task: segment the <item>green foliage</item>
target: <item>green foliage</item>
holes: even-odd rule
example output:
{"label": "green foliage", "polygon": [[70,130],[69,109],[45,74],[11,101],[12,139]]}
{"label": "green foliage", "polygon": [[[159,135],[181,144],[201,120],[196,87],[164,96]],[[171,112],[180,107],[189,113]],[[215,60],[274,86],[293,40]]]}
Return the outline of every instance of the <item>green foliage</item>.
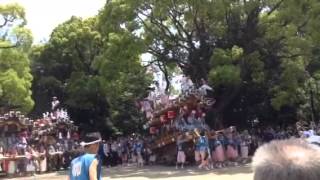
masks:
{"label": "green foliage", "polygon": [[23,27],[26,23],[25,18],[25,14],[24,10],[20,5],[16,4],[9,4],[7,5],[0,5],[0,17],[1,21],[0,28],[0,106],[10,108],[16,108],[21,110],[25,112],[29,112],[33,107],[34,103],[31,97],[31,88],[32,76],[30,72],[30,63],[27,54],[29,50],[32,43],[32,38],[31,31]]}
{"label": "green foliage", "polygon": [[[52,34],[50,40],[38,56],[39,48],[34,50],[33,72],[35,76],[34,88],[36,93],[35,97],[42,97],[40,92],[44,89],[48,95],[58,94],[67,99],[66,103],[76,113],[84,109],[92,115],[97,113],[98,122],[104,122],[115,131],[131,131],[130,127],[137,128],[141,122],[141,116],[134,107],[134,102],[144,95],[144,89],[151,80],[140,63],[140,54],[147,53],[152,54],[152,65],[156,65],[165,75],[167,82],[171,78],[177,68],[192,79],[199,86],[202,78],[208,79],[211,85],[215,86],[215,95],[217,102],[213,108],[215,117],[234,116],[243,118],[246,124],[248,119],[261,118],[262,122],[270,123],[270,119],[292,118],[298,109],[302,109],[314,117],[320,106],[317,96],[319,92],[317,85],[319,80],[320,64],[319,44],[320,40],[319,25],[320,2],[316,0],[277,0],[255,1],[225,0],[138,0],[134,1],[120,0],[110,0],[95,18],[84,20],[75,17],[56,28]],[[102,104],[103,108],[97,108],[97,104]],[[173,88],[167,87],[168,92]],[[225,117],[230,119],[235,117]]]}
{"label": "green foliage", "polygon": [[[119,131],[127,133],[137,130],[137,119],[141,118],[135,107],[135,101],[144,94],[144,90],[149,84],[149,79],[143,67],[141,66],[139,58],[143,48],[140,41],[136,38],[127,30],[119,31],[116,27],[118,22],[113,19],[102,24],[97,17],[83,20],[73,16],[71,19],[55,28],[48,43],[43,48],[39,47],[35,47],[32,55],[33,59],[33,72],[35,79],[33,86],[37,106],[34,113],[39,113],[43,111],[44,104],[54,95],[60,97],[71,113],[72,118],[84,128],[88,128],[88,124],[92,128],[106,130],[110,133]],[[130,128],[123,127],[129,124]],[[109,28],[103,28],[104,24]],[[124,125],[121,121],[125,121]]]}
{"label": "green foliage", "polygon": [[241,58],[243,54],[243,50],[240,48],[236,46],[229,50],[224,50],[220,48],[215,49],[215,50],[211,58],[211,64],[213,68],[211,70],[209,74],[209,82],[216,85],[217,86],[222,86],[231,87],[238,86],[241,82],[241,78],[240,73],[241,75],[241,69],[237,65]]}
{"label": "green foliage", "polygon": [[7,25],[10,23],[14,23],[15,20],[20,20],[20,25],[25,25],[26,22],[25,17],[25,12],[23,7],[16,3],[12,3],[14,4],[10,4],[2,5],[0,7],[1,16],[3,19],[3,26]]}
{"label": "green foliage", "polygon": [[209,75],[210,81],[211,82],[218,86],[234,86],[238,85],[241,81],[240,76],[240,69],[237,67],[233,65],[224,65],[222,66],[216,67],[215,69],[211,71]]}
{"label": "green foliage", "polygon": [[15,49],[6,49],[4,50],[0,50],[0,96],[1,98],[0,103],[2,106],[17,107],[25,112],[27,112],[31,110],[34,104],[33,100],[31,98],[31,89],[30,91],[31,85],[32,77],[30,73],[29,62],[27,56],[22,52]]}
{"label": "green foliage", "polygon": [[141,128],[143,116],[138,112],[135,106],[135,102],[145,96],[145,89],[150,85],[152,78],[146,73],[146,69],[141,64],[140,56],[145,49],[143,41],[137,37],[135,33],[138,27],[135,22],[132,21],[135,13],[129,10],[130,6],[125,4],[124,1],[116,1],[112,3],[106,4],[105,9],[99,16],[99,27],[101,30],[101,34],[104,38],[104,50],[96,60],[93,65],[98,71],[101,76],[101,82],[103,83],[104,91],[107,92],[110,106],[111,118],[119,131],[123,130],[126,132],[134,132],[134,130]]}
{"label": "green foliage", "polygon": [[[306,98],[305,83],[309,78],[306,74],[314,74],[320,67],[318,63],[319,59],[315,57],[317,51],[315,47],[319,47],[319,21],[320,3],[315,0],[302,1],[290,0],[245,1],[235,0],[197,0],[165,0],[161,1],[149,0],[128,1],[118,0],[108,2],[100,15],[100,22],[110,22],[116,26],[105,24],[104,28],[128,32],[144,41],[144,51],[153,55],[152,59],[155,64],[161,67],[165,74],[166,67],[172,68],[173,64],[181,69],[183,73],[191,77],[196,84],[200,84],[201,78],[207,78],[216,89],[215,97],[220,100],[216,105],[218,115],[223,115],[226,109],[240,108],[244,110],[243,115],[252,117],[257,116],[262,117],[261,113],[272,112],[268,118],[273,119],[283,113],[283,109],[299,109],[300,106],[308,101]],[[128,24],[134,24],[135,29],[139,29],[139,34],[135,30],[123,28]],[[252,93],[260,94],[261,98],[252,99]],[[268,110],[254,109],[255,105],[268,108]],[[107,17],[112,17],[110,21]],[[137,24],[141,28],[136,28]]]}
{"label": "green foliage", "polygon": [[1,5],[0,6],[0,19],[2,24],[0,24],[0,48],[23,47],[26,51],[26,49],[31,48],[30,47],[32,43],[32,38],[31,31],[23,27],[26,25],[25,12],[23,7],[18,4],[14,3],[13,4]]}

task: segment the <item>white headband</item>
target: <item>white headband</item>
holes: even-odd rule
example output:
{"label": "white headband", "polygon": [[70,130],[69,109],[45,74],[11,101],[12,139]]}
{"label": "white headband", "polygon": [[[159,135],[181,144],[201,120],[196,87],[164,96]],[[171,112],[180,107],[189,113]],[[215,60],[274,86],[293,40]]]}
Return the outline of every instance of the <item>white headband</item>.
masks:
{"label": "white headband", "polygon": [[81,142],[80,144],[81,146],[85,146],[94,144],[98,143],[102,141],[102,139],[98,139],[98,140],[90,142],[85,143],[87,142]]}

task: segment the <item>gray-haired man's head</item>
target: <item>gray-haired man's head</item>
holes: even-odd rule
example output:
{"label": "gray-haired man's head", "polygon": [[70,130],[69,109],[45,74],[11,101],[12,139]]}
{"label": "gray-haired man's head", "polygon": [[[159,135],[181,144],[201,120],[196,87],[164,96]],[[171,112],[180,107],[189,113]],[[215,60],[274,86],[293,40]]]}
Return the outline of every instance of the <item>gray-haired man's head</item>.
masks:
{"label": "gray-haired man's head", "polygon": [[254,156],[253,161],[254,176],[254,180],[320,180],[320,150],[317,146],[310,144],[305,141],[298,139],[290,139],[292,140],[274,141],[264,145],[258,149]]}

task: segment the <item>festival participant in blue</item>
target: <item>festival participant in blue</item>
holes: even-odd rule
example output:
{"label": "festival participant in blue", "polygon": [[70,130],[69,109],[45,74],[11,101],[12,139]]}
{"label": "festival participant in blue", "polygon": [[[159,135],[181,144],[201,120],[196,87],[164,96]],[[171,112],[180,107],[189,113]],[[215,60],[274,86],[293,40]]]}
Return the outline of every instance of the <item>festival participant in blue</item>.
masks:
{"label": "festival participant in blue", "polygon": [[135,144],[135,149],[137,156],[137,163],[138,167],[143,167],[144,165],[143,152],[144,148],[143,141],[139,139],[138,138],[136,145]]}
{"label": "festival participant in blue", "polygon": [[217,138],[214,145],[213,150],[214,148],[213,157],[213,158],[216,164],[215,166],[218,168],[222,168],[224,164],[225,158],[224,141],[224,137],[222,133],[223,132],[218,132],[217,134]]}
{"label": "festival participant in blue", "polygon": [[84,141],[80,145],[84,146],[85,152],[84,154],[72,160],[70,170],[69,176],[69,180],[100,180],[101,178],[101,164],[99,161],[98,155],[97,154],[99,149],[99,145],[101,141],[101,137],[100,133],[96,132],[92,132],[94,133],[87,133],[83,139]]}
{"label": "festival participant in blue", "polygon": [[199,166],[200,169],[204,168],[208,169],[208,157],[210,156],[209,152],[209,148],[208,139],[206,136],[204,131],[203,130],[200,134],[199,140],[199,144],[201,160],[201,164]]}
{"label": "festival participant in blue", "polygon": [[237,147],[238,146],[236,141],[235,138],[236,134],[235,130],[232,129],[234,128],[230,128],[227,132],[226,134],[227,138],[227,148],[226,152],[227,158],[230,162],[234,162],[231,164],[237,165],[238,152]]}
{"label": "festival participant in blue", "polygon": [[197,138],[196,140],[195,138],[194,143],[195,141],[194,146],[194,151],[196,164],[201,164],[201,160],[200,149],[200,142]]}

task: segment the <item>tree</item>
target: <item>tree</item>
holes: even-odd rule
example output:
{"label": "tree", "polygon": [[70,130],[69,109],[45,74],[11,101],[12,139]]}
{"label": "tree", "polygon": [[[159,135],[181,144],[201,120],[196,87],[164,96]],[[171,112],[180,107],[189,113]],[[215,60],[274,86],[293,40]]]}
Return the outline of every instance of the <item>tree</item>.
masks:
{"label": "tree", "polygon": [[7,5],[0,5],[0,16],[1,20],[0,31],[0,106],[7,108],[16,108],[21,110],[25,112],[29,112],[33,108],[34,103],[31,97],[31,86],[32,76],[30,73],[30,63],[27,54],[29,50],[32,43],[32,39],[31,32],[27,29],[24,28],[25,22],[25,17],[24,9],[17,4],[9,4]]}
{"label": "tree", "polygon": [[[125,133],[136,130],[135,119],[139,119],[140,115],[136,110],[134,103],[137,97],[141,96],[142,91],[148,84],[146,74],[139,62],[139,47],[129,33],[120,32],[110,29],[106,32],[101,30],[102,26],[99,22],[97,17],[82,20],[81,18],[73,17],[71,19],[55,28],[48,43],[40,51],[39,56],[36,55],[39,49],[35,48],[34,51],[33,72],[35,79],[33,86],[37,106],[35,113],[43,111],[44,104],[54,95],[62,99],[71,114],[72,119],[84,128],[90,127],[108,132],[108,133],[120,131]],[[108,26],[113,26],[108,23]]]}
{"label": "tree", "polygon": [[23,28],[26,24],[25,13],[24,8],[18,4],[14,3],[15,4],[0,5],[0,17],[1,21],[0,28],[0,49],[4,49],[16,47],[21,47],[26,46],[24,47],[28,49],[28,48],[32,43],[32,38],[30,30]]}
{"label": "tree", "polygon": [[132,1],[119,0],[108,2],[102,12],[105,16],[118,21],[118,29],[125,25],[139,26],[138,31],[131,32],[144,41],[146,47],[144,51],[153,55],[153,63],[158,64],[166,75],[167,68],[173,65],[178,67],[199,86],[201,78],[207,79],[215,88],[215,94],[217,101],[212,110],[216,120],[225,119],[225,124],[234,123],[231,119],[239,116],[230,117],[231,114],[241,114],[243,121],[257,117],[267,123],[275,123],[269,119],[280,119],[282,114],[292,114],[285,119],[294,118],[296,110],[307,101],[303,96],[305,82],[308,78],[305,73],[309,68],[310,59],[314,56],[312,52],[320,36],[316,30],[319,26],[318,16],[319,2],[314,0],[309,1],[281,0],[253,1],[231,0],[165,0],[161,1],[151,0],[142,0]]}
{"label": "tree", "polygon": [[51,35],[49,42],[42,47],[34,47],[32,55],[33,59],[32,68],[35,79],[33,85],[34,97],[36,101],[36,107],[33,114],[40,114],[50,108],[50,103],[51,97],[56,96],[60,98],[68,109],[73,119],[79,124],[85,126],[91,125],[94,127],[105,128],[105,119],[108,115],[108,106],[104,91],[102,93],[101,84],[97,72],[92,65],[93,61],[98,55],[101,48],[101,40],[100,33],[96,31],[95,24],[95,18],[84,20],[73,16],[72,18],[54,29]]}

